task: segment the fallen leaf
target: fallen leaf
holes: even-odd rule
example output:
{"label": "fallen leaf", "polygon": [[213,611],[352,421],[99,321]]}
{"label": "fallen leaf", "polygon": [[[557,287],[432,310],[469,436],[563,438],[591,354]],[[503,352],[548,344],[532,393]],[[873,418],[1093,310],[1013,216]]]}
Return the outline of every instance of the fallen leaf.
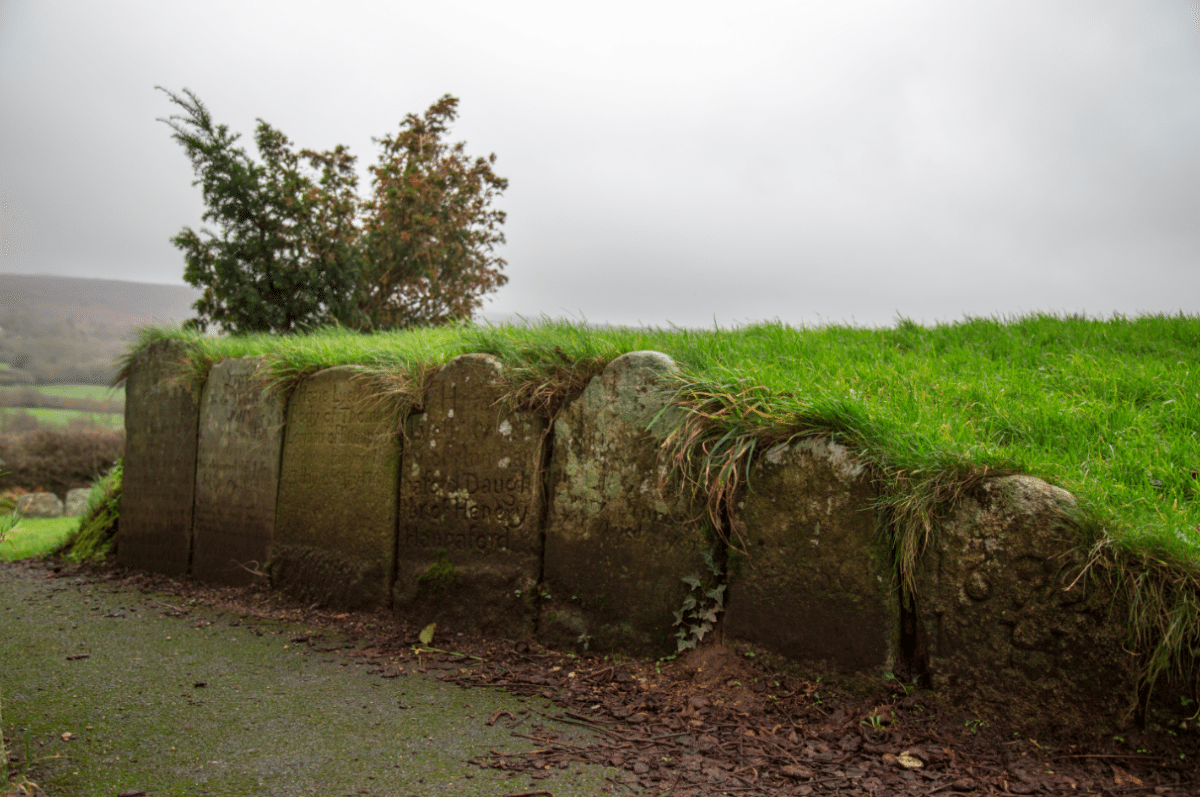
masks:
{"label": "fallen leaf", "polygon": [[1139,786],[1144,785],[1142,781],[1136,777],[1126,772],[1117,766],[1110,764],[1114,777],[1116,785],[1120,787],[1131,786]]}
{"label": "fallen leaf", "polygon": [[918,758],[908,753],[902,753],[896,756],[896,760],[899,765],[907,769],[914,769],[923,767],[923,762]]}
{"label": "fallen leaf", "polygon": [[789,777],[798,779],[803,778],[812,778],[814,773],[812,769],[806,766],[797,764],[795,765],[785,765],[781,770],[782,774]]}
{"label": "fallen leaf", "polygon": [[69,741],[73,738],[73,734],[70,732],[65,732],[60,735],[61,740],[65,742]]}
{"label": "fallen leaf", "polygon": [[434,622],[423,628],[419,635],[419,640],[422,644],[427,646],[431,644],[438,623]]}

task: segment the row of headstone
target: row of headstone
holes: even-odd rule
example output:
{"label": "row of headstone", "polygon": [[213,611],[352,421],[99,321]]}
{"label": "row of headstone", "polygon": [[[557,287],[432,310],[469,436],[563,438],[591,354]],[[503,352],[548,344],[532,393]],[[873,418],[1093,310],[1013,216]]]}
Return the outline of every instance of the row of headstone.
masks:
{"label": "row of headstone", "polygon": [[[707,568],[719,546],[680,490],[668,486],[661,443],[677,421],[662,391],[676,364],[659,352],[636,352],[616,358],[552,422],[504,405],[503,365],[488,354],[458,356],[438,372],[418,409],[403,417],[370,376],[352,367],[327,368],[303,380],[286,400],[257,382],[255,360],[229,360],[214,366],[199,398],[167,379],[177,344],[162,342],[142,352],[127,384],[125,477],[118,559],[125,566],[239,585],[269,574],[272,584],[306,601],[347,609],[389,606],[407,621],[514,638],[533,636],[557,645],[658,655],[675,652],[680,607],[719,580]],[[738,508],[744,552],[717,555],[728,570],[722,633],[821,669],[880,675],[905,659],[924,658],[946,686],[962,678],[1011,687],[998,673],[1018,671],[1054,681],[1056,694],[1069,695],[1077,657],[1098,631],[1092,602],[1079,605],[1071,623],[1047,620],[1066,601],[1050,562],[1070,541],[1045,530],[1061,528],[1060,496],[1030,498],[1001,479],[985,488],[1019,497],[953,518],[921,566],[918,605],[903,619],[889,551],[880,534],[872,475],[847,449],[825,438],[807,437],[772,446],[752,466],[747,494]]]}

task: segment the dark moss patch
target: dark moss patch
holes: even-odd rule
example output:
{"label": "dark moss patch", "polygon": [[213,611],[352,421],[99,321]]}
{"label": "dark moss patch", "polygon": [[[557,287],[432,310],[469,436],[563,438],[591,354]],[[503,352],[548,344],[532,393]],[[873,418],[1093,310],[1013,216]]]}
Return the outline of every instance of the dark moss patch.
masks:
{"label": "dark moss patch", "polygon": [[454,583],[457,577],[457,568],[449,559],[445,549],[438,549],[436,561],[417,579],[421,589],[429,591],[437,595],[443,595]]}

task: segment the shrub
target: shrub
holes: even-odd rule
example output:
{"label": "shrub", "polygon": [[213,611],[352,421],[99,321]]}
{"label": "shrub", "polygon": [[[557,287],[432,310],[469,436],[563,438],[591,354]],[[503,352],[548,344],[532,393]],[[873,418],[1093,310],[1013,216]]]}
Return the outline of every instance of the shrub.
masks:
{"label": "shrub", "polygon": [[13,434],[0,434],[0,459],[8,473],[0,477],[0,490],[38,487],[62,496],[70,489],[89,485],[103,474],[122,454],[124,445],[124,430],[85,430],[52,428]]}

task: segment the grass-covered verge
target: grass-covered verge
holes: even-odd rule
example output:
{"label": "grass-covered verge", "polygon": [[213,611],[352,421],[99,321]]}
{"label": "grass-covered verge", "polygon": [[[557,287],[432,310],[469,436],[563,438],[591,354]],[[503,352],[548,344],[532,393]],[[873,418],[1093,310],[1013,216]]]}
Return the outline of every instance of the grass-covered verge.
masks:
{"label": "grass-covered verge", "polygon": [[68,538],[63,541],[55,552],[70,561],[79,562],[103,560],[114,552],[119,522],[123,466],[123,460],[119,460],[114,466],[92,485],[81,516]]}
{"label": "grass-covered verge", "polygon": [[598,328],[552,320],[521,326],[461,326],[364,336],[336,329],[303,335],[211,338],[163,328],[144,329],[121,374],[141,347],[163,336],[185,340],[189,355],[180,377],[198,388],[211,364],[227,357],[264,356],[273,382],[281,388],[322,367],[350,363],[389,379],[397,395],[415,405],[435,368],[461,352],[492,352],[508,364],[515,404],[549,413],[616,355],[646,348],[669,353],[683,368],[672,397],[684,420],[666,442],[677,466],[728,534],[723,511],[744,486],[751,461],[771,443],[806,434],[829,434],[854,451],[876,471],[901,584],[907,589],[926,539],[963,491],[990,474],[1026,472],[1071,491],[1079,500],[1080,546],[1092,551],[1093,571],[1113,578],[1122,591],[1134,642],[1145,657],[1150,681],[1164,672],[1194,678],[1180,669],[1200,651],[1200,385],[1200,317],[1179,315],[1104,319],[1033,315],[1008,319],[980,318],[925,327],[906,320],[884,329],[830,325],[803,329],[771,322],[729,330]]}
{"label": "grass-covered verge", "polygon": [[79,517],[63,517],[61,518],[21,518],[0,544],[0,561],[11,561],[49,554],[60,548],[79,526]]}

